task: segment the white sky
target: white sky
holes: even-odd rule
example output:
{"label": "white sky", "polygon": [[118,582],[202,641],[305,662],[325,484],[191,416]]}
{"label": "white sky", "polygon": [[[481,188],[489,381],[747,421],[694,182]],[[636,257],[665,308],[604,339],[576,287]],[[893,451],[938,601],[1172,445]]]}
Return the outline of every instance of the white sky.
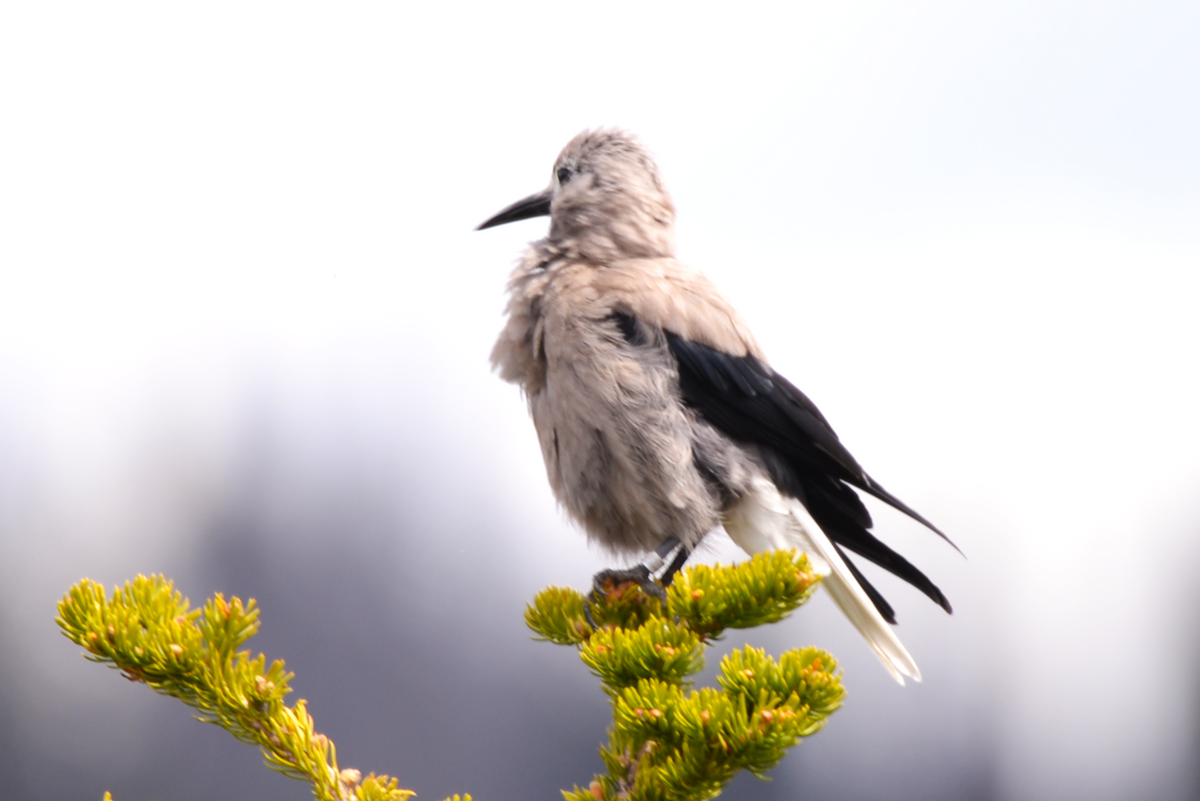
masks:
{"label": "white sky", "polygon": [[[1192,575],[1200,517],[1200,4],[1137,2],[605,4],[338,4],[234,2],[184,7],[158,3],[7,4],[0,12],[0,572],[0,615],[15,627],[18,594],[36,586],[53,596],[83,572],[118,580],[125,550],[189,551],[199,509],[238,480],[232,469],[257,403],[300,443],[335,436],[348,416],[364,438],[406,444],[421,481],[500,503],[506,524],[528,534],[512,544],[514,565],[535,563],[525,583],[581,582],[604,562],[556,517],[520,398],[488,373],[487,355],[499,323],[504,277],[523,243],[545,230],[540,220],[476,234],[470,228],[504,205],[544,185],[559,148],[582,127],[612,123],[639,133],[659,157],[679,210],[679,254],[725,287],[781,369],[819,404],[860,461],[888,487],[950,532],[970,558],[964,562],[896,516],[880,515],[881,529],[946,589],[959,612],[938,618],[917,595],[887,584],[928,682],[964,681],[955,671],[979,672],[966,694],[995,711],[1003,798],[1133,798],[1148,780],[1181,781],[1196,742],[1196,630],[1200,600]],[[881,670],[856,692],[873,701],[892,692]],[[38,561],[66,548],[77,554],[64,567]],[[848,636],[837,655],[868,663]]]}

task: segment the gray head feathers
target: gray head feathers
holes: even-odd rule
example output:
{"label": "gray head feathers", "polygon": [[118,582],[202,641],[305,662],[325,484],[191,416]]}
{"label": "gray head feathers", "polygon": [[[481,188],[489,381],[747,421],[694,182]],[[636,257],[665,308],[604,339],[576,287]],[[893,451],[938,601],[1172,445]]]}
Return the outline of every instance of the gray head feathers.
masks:
{"label": "gray head feathers", "polygon": [[564,149],[555,162],[552,188],[550,241],[562,247],[574,250],[593,263],[614,258],[650,258],[674,255],[674,207],[655,163],[646,148],[632,135],[612,128],[580,133]]}
{"label": "gray head feathers", "polygon": [[652,156],[634,135],[615,129],[600,129],[579,133],[561,152],[554,165],[550,184],[546,190],[518,201],[480,225],[480,229],[535,216],[550,215],[551,224],[547,243],[558,253],[596,265],[624,259],[669,257],[674,255],[674,207]]}

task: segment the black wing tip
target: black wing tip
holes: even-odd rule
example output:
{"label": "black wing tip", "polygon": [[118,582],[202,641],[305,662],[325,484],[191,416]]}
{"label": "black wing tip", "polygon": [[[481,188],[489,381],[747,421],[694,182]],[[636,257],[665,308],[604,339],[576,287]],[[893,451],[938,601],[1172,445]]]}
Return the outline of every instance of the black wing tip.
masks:
{"label": "black wing tip", "polygon": [[890,604],[865,576],[858,567],[846,554],[840,545],[835,542],[833,545],[835,550],[841,557],[853,577],[864,591],[883,619],[888,623],[894,626],[897,622],[893,608]]}
{"label": "black wing tip", "polygon": [[965,559],[965,553],[946,534],[924,517],[909,507],[882,487],[869,476],[863,473],[861,482],[850,482],[854,486],[881,500],[924,526],[936,534],[951,546]]}
{"label": "black wing tip", "polygon": [[940,589],[932,585],[932,589],[936,592],[936,596],[927,594],[937,604],[948,614],[953,614],[953,610],[952,605]]}
{"label": "black wing tip", "polygon": [[905,512],[911,515],[915,520],[923,525],[936,534],[946,542],[961,556],[965,559],[965,553],[942,531],[922,516],[913,512]]}
{"label": "black wing tip", "polygon": [[846,528],[827,528],[826,532],[861,585],[867,580],[847,556],[844,549],[850,550],[910,585],[934,602],[949,614],[953,614],[953,609],[947,597],[924,573],[865,529],[860,530],[854,537],[848,537]]}

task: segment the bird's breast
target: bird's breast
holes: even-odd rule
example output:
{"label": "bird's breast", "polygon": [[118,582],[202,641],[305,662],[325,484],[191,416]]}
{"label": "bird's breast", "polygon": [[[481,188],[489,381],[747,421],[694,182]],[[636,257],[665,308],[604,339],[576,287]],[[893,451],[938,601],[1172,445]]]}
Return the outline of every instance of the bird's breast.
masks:
{"label": "bird's breast", "polygon": [[695,543],[717,520],[712,495],[694,466],[689,419],[678,401],[673,372],[654,352],[639,352],[625,343],[611,318],[545,319],[543,338],[546,370],[543,385],[528,397],[551,484],[558,499],[593,539],[618,552],[638,552],[653,548],[670,535]]}
{"label": "bird's breast", "polygon": [[714,479],[713,464],[730,465],[732,457],[711,458],[718,451],[737,450],[696,419],[680,398],[678,367],[669,350],[662,324],[640,317],[643,335],[630,342],[620,324],[637,316],[638,282],[621,281],[618,269],[560,262],[547,267],[518,268],[510,284],[509,316],[492,357],[502,376],[523,386],[539,438],[550,483],[559,502],[585,528],[590,538],[619,553],[651,550],[671,535],[693,545],[718,524],[729,489]]}

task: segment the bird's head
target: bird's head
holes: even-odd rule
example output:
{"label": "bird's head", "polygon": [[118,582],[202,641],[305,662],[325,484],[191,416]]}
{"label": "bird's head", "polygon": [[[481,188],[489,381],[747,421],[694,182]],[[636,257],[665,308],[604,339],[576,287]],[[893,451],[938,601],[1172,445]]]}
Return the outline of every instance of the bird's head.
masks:
{"label": "bird's head", "polygon": [[674,206],[651,156],[637,138],[630,134],[614,129],[600,129],[579,134],[563,149],[555,163],[550,184],[547,189],[516,202],[478,226],[477,230],[537,216],[551,216],[549,240],[563,250],[587,261],[598,264],[624,258],[649,258],[674,255]]}

